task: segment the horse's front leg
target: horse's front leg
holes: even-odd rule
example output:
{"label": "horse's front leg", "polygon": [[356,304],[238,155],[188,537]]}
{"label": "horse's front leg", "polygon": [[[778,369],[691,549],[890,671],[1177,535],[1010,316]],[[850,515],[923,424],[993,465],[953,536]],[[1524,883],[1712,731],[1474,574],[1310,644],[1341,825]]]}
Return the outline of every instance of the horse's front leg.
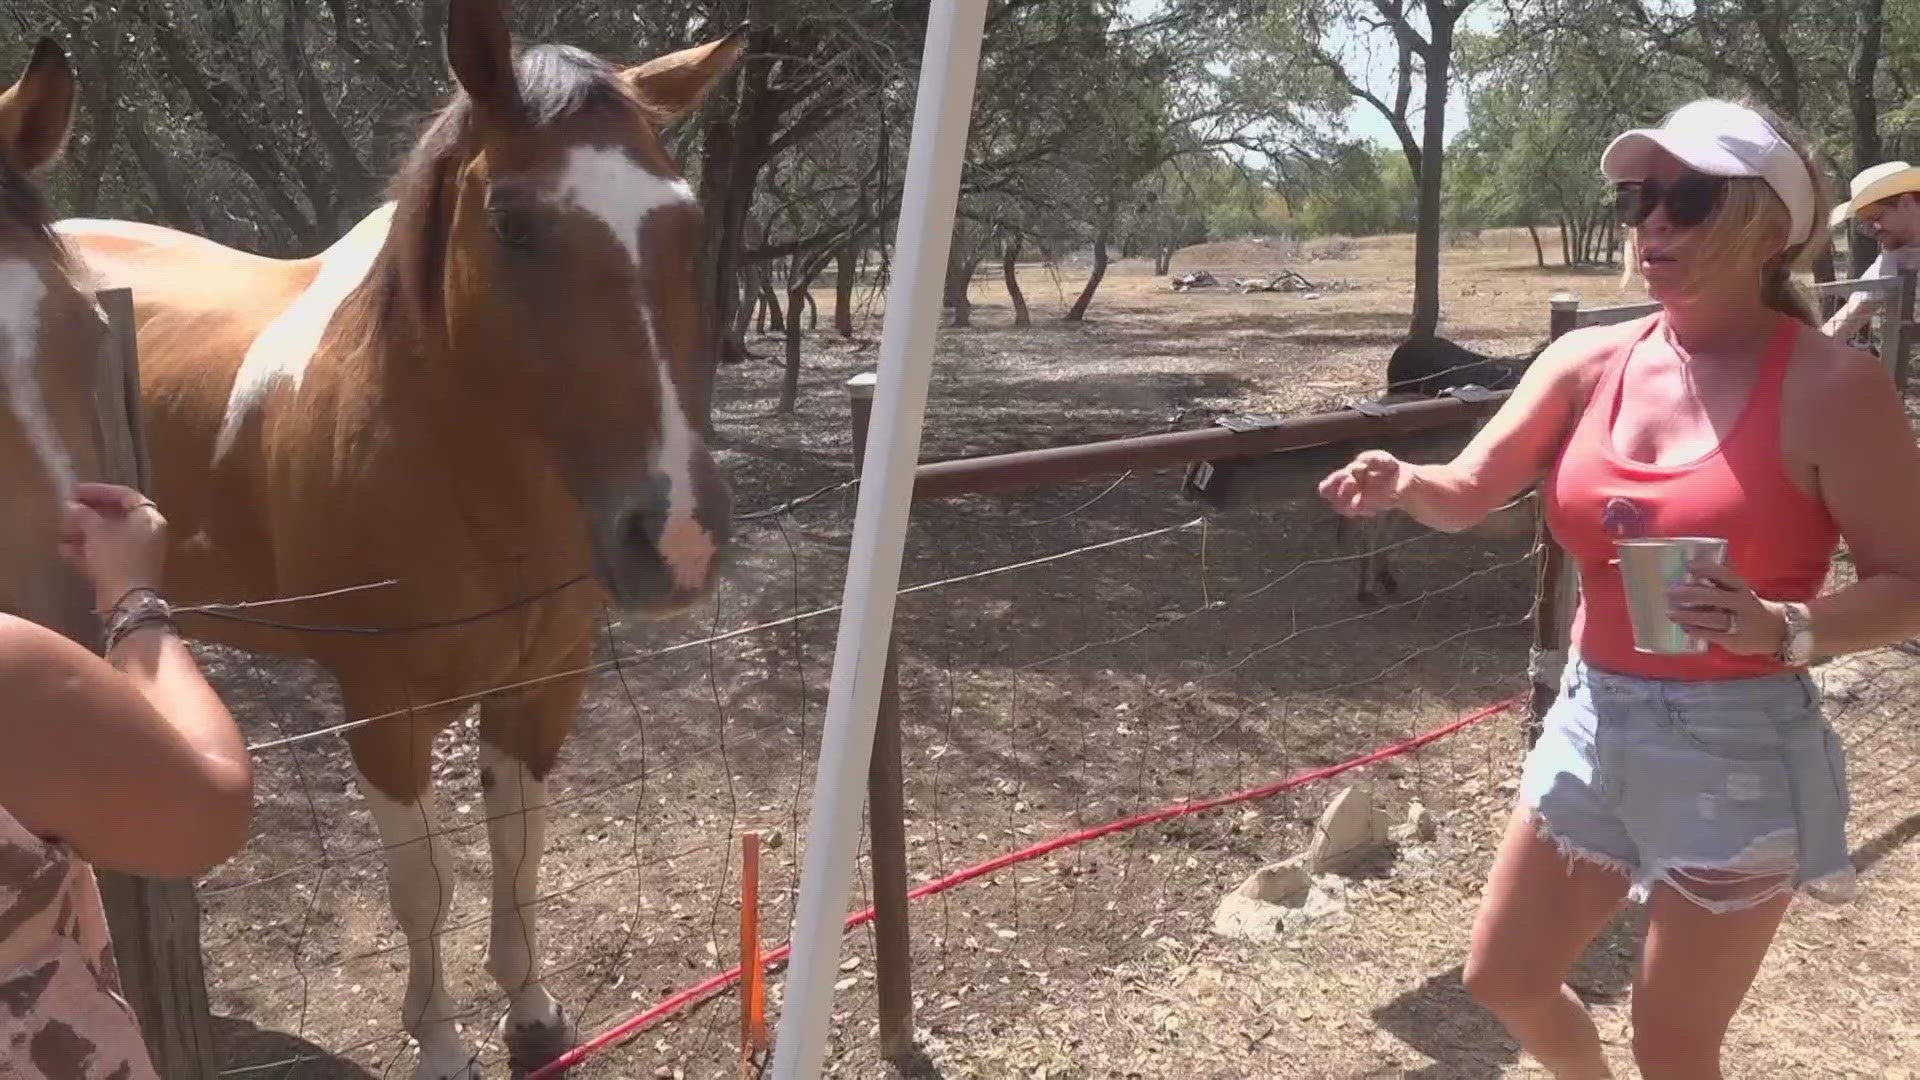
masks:
{"label": "horse's front leg", "polygon": [[[570,730],[584,690],[584,674],[482,699],[479,756],[492,862],[492,916],[487,968],[510,1003],[500,1029],[515,1077],[545,1064],[574,1045],[576,1033],[559,1003],[543,985],[537,932],[540,867],[549,816],[547,777]],[[561,668],[572,671],[586,665],[589,655],[584,649]]]}
{"label": "horse's front leg", "polygon": [[436,813],[431,787],[431,751],[436,735],[458,715],[459,710],[408,712],[408,693],[342,679],[342,694],[350,719],[399,714],[350,731],[347,736],[355,767],[355,778],[373,818],[385,853],[390,904],[407,942],[409,964],[402,1023],[419,1045],[414,1080],[478,1080],[479,1068],[456,1028],[456,1010],[446,983],[441,935],[445,934],[455,890],[455,868]]}

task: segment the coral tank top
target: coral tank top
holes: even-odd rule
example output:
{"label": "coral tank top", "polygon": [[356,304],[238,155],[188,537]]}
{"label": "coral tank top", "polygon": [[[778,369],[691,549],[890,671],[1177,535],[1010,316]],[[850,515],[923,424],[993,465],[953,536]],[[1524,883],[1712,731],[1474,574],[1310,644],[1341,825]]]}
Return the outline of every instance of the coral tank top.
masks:
{"label": "coral tank top", "polygon": [[1655,314],[1626,339],[1604,369],[1542,487],[1547,527],[1577,567],[1581,591],[1570,637],[1582,658],[1600,669],[1651,678],[1709,681],[1774,674],[1788,669],[1771,655],[1741,656],[1712,645],[1704,652],[1665,656],[1635,650],[1613,540],[1642,536],[1710,536],[1726,538],[1729,564],[1763,599],[1805,601],[1819,594],[1838,540],[1838,527],[1822,503],[1794,485],[1783,463],[1780,446],[1782,383],[1801,324],[1783,314],[1760,359],[1758,377],[1738,418],[1715,448],[1689,462],[1657,466],[1632,460],[1616,450],[1610,433],[1620,410],[1623,376],[1633,350],[1662,324],[1664,314]]}

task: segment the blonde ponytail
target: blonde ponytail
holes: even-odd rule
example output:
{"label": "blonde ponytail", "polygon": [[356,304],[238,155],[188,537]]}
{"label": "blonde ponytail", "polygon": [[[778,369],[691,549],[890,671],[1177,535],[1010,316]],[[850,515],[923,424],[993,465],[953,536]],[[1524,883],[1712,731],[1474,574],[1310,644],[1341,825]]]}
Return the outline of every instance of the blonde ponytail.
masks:
{"label": "blonde ponytail", "polygon": [[1821,321],[1815,300],[1793,279],[1792,260],[1782,257],[1770,261],[1764,273],[1761,298],[1764,305],[1770,309],[1796,319],[1816,329],[1820,327]]}

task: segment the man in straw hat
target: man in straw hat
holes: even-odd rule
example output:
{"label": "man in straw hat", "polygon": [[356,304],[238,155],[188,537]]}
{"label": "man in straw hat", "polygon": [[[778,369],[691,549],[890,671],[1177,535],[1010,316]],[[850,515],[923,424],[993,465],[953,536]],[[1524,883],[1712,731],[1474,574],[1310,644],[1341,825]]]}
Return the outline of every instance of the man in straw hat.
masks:
{"label": "man in straw hat", "polygon": [[[1850,187],[1851,198],[1834,209],[1830,224],[1837,228],[1852,218],[1860,231],[1874,236],[1880,245],[1880,254],[1862,275],[1863,279],[1893,277],[1906,268],[1920,272],[1920,169],[1903,161],[1893,161],[1870,167],[1853,178]],[[1882,295],[1874,292],[1856,291],[1822,328],[1824,333],[1843,341],[1848,340],[1881,307]]]}

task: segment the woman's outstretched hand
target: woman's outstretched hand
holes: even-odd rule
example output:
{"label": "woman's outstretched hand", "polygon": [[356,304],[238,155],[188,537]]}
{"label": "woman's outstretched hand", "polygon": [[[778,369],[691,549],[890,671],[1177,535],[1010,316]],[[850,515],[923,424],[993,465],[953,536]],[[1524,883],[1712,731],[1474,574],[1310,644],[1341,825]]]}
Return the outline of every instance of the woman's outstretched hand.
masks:
{"label": "woman's outstretched hand", "polygon": [[1404,490],[1406,471],[1400,460],[1384,450],[1367,450],[1358,455],[1348,464],[1328,475],[1319,485],[1319,493],[1339,515],[1350,517],[1371,516],[1397,507]]}

